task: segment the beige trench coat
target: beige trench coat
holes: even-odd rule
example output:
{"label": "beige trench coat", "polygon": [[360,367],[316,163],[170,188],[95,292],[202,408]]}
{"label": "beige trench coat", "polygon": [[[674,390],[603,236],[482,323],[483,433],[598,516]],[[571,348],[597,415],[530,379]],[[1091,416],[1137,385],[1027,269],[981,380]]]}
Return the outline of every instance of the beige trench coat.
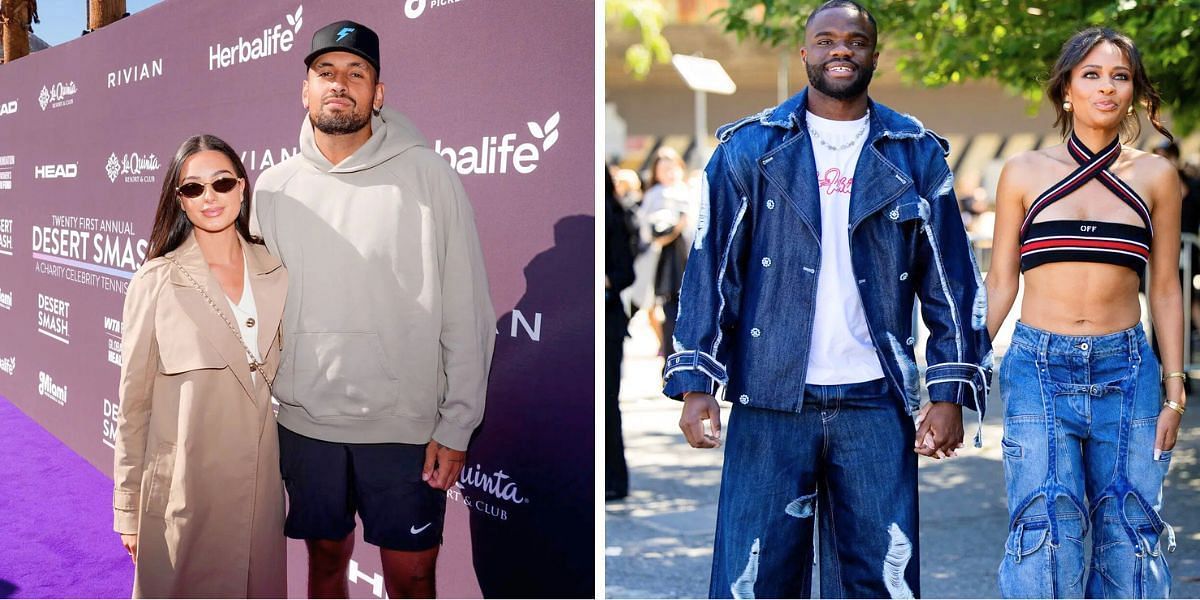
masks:
{"label": "beige trench coat", "polygon": [[[133,597],[286,597],[284,495],[279,468],[277,431],[268,388],[260,374],[252,380],[246,352],[227,325],[177,267],[161,257],[146,262],[131,281],[124,306],[120,406],[114,470],[114,529],[119,533],[138,533],[138,546]],[[259,351],[272,377],[278,365],[282,340],[278,334],[288,281],[284,267],[261,246],[243,243],[251,285],[258,312]],[[174,251],[170,253],[202,286],[236,327],[228,302],[192,235]]]}

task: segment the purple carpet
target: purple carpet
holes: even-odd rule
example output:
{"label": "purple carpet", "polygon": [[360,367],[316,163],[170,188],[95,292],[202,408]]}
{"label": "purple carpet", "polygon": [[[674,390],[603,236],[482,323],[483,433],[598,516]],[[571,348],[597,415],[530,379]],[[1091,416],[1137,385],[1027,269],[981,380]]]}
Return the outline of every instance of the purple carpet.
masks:
{"label": "purple carpet", "polygon": [[132,587],[133,567],[116,534],[112,531],[111,480],[28,417],[4,397],[0,396],[0,598],[130,598]]}

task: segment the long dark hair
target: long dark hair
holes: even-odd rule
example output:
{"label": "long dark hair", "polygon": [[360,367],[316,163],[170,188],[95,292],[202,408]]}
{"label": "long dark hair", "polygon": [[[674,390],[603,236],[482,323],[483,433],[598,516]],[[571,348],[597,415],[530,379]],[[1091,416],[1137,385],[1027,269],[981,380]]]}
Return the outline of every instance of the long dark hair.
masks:
{"label": "long dark hair", "polygon": [[[1062,107],[1070,81],[1071,72],[1095,46],[1102,42],[1108,42],[1120,49],[1131,65],[1134,96],[1133,101],[1135,108],[1139,103],[1145,107],[1149,121],[1158,132],[1170,140],[1174,137],[1161,122],[1159,116],[1161,97],[1146,73],[1140,53],[1131,38],[1109,28],[1091,27],[1075,34],[1064,43],[1059,56],[1051,71],[1046,92],[1056,112],[1055,126],[1059,128],[1064,138],[1068,136],[1073,126],[1071,114]],[[1126,116],[1121,125],[1120,131],[1123,141],[1135,140],[1142,132],[1136,109],[1133,114]]]}
{"label": "long dark hair", "polygon": [[262,244],[262,239],[251,235],[249,228],[251,205],[251,191],[245,168],[237,153],[224,141],[214,135],[202,134],[190,137],[181,144],[164,178],[156,215],[149,242],[147,260],[161,256],[177,248],[192,232],[193,226],[181,206],[177,191],[183,164],[190,157],[202,151],[216,151],[222,153],[230,160],[238,177],[243,180],[243,191],[239,214],[234,226],[242,238],[252,243]]}

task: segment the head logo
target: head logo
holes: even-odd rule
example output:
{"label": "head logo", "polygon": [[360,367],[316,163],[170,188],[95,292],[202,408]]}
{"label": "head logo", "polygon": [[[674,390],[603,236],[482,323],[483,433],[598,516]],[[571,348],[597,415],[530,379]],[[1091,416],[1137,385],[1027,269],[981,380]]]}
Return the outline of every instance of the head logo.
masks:
{"label": "head logo", "polygon": [[356,28],[349,27],[345,27],[340,30],[338,36],[335,41],[339,42],[348,35],[354,32]]}
{"label": "head logo", "polygon": [[14,374],[16,365],[15,356],[10,356],[12,357],[0,358],[0,372],[3,372],[10,376]]}
{"label": "head logo", "polygon": [[18,100],[13,100],[7,103],[0,104],[0,116],[2,116],[16,113],[18,109]]}
{"label": "head logo", "polygon": [[125,183],[156,183],[156,176],[154,172],[160,169],[161,165],[155,154],[143,155],[136,153],[128,153],[118,157],[115,152],[110,155],[105,166],[105,171],[111,182],[115,183],[118,176],[123,175]]}
{"label": "head logo", "polygon": [[528,142],[514,145],[517,133],[508,133],[497,136],[483,136],[480,146],[464,146],[457,149],[449,146],[443,147],[441,139],[435,140],[435,150],[449,161],[452,168],[462,175],[507,173],[509,168],[520,174],[528,174],[535,170],[542,153],[547,151],[555,145],[559,137],[557,126],[560,120],[560,112],[555,112],[543,125],[532,121],[527,123],[528,131],[539,143]]}
{"label": "head logo", "polygon": [[295,36],[302,27],[302,16],[303,6],[301,5],[294,14],[285,14],[290,30],[281,23],[262,30],[261,36],[250,40],[239,37],[237,42],[224,46],[218,43],[209,47],[209,71],[254,61],[289,51],[293,48]]}
{"label": "head logo", "polygon": [[50,86],[43,86],[39,94],[39,103],[43,112],[49,108],[59,108],[73,104],[74,99],[70,97],[77,93],[77,86],[73,81],[68,83],[57,83]]}
{"label": "head logo", "polygon": [[56,179],[61,178],[72,179],[77,177],[77,163],[68,163],[64,164],[57,164],[41,165],[35,166],[35,171],[34,173],[35,179]]}

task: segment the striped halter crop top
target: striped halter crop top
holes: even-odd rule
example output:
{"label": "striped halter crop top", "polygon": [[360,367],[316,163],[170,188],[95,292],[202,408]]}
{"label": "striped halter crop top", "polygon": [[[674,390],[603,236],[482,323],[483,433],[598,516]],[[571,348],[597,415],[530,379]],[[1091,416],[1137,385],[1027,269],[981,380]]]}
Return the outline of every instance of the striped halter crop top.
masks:
{"label": "striped halter crop top", "polygon": [[[1115,139],[1099,153],[1093,153],[1072,133],[1067,145],[1068,152],[1079,165],[1071,174],[1042,193],[1033,203],[1022,223],[1020,233],[1020,268],[1022,272],[1050,262],[1097,262],[1129,267],[1142,277],[1149,258],[1153,227],[1147,205],[1132,188],[1109,170],[1121,153],[1120,139]],[[1051,220],[1034,223],[1034,219],[1048,206],[1072,193],[1095,178],[1140,217],[1146,227],[1102,221]]]}

